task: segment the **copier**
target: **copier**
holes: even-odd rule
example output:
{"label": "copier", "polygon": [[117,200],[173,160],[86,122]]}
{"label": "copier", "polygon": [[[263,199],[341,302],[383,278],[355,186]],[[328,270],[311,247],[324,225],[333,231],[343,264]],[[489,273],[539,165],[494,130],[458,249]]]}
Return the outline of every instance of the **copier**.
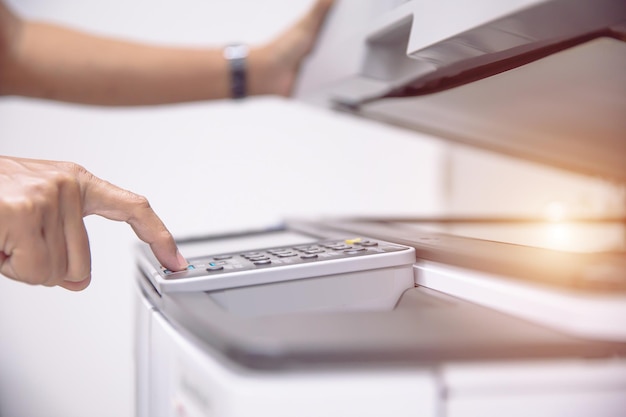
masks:
{"label": "copier", "polygon": [[340,0],[326,28],[336,39],[316,52],[306,68],[310,77],[301,84],[301,99],[315,105],[433,135],[449,141],[608,181],[622,197],[621,206],[604,214],[563,219],[556,210],[551,218],[482,216],[295,218],[265,228],[179,239],[180,248],[190,262],[189,270],[174,273],[161,267],[146,246],[137,247],[136,300],[137,415],[141,417],[330,416],[626,416],[626,230],[624,188],[626,179],[626,4],[623,0],[393,1],[367,2]]}

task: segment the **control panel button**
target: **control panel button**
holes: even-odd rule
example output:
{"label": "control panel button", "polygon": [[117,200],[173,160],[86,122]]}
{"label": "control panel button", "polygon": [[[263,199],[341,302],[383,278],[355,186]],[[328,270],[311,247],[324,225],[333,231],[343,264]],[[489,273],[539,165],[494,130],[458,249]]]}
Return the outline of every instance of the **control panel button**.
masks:
{"label": "control panel button", "polygon": [[219,271],[224,269],[224,266],[222,265],[209,265],[206,269],[206,271],[210,272]]}
{"label": "control panel button", "polygon": [[252,262],[267,260],[271,259],[270,258],[266,256],[257,256],[255,257],[249,257],[248,260],[250,260]]}
{"label": "control panel button", "polygon": [[291,253],[279,253],[275,255],[280,258],[281,258],[297,256],[297,253],[289,252]]}

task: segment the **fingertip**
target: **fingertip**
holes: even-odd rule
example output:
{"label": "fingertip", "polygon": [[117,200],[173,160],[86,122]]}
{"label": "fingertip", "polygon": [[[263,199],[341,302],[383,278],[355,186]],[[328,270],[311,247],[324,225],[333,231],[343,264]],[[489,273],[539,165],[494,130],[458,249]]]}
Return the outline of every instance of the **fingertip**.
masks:
{"label": "fingertip", "polygon": [[186,259],[180,252],[177,248],[176,254],[179,265],[179,270],[183,270],[187,268],[189,266],[189,262]]}
{"label": "fingertip", "polygon": [[165,268],[172,271],[181,271],[187,269],[189,263],[182,255],[175,245],[173,250],[165,250],[161,247],[160,249],[157,245],[151,245],[153,253],[161,265]]}
{"label": "fingertip", "polygon": [[164,265],[167,269],[174,271],[181,271],[187,269],[188,265],[189,265],[188,261],[184,258],[178,249],[176,249],[175,260],[172,261],[172,265],[168,266]]}
{"label": "fingertip", "polygon": [[91,274],[84,279],[78,282],[66,280],[57,285],[68,290],[73,291],[81,291],[85,289],[90,285],[91,279]]}

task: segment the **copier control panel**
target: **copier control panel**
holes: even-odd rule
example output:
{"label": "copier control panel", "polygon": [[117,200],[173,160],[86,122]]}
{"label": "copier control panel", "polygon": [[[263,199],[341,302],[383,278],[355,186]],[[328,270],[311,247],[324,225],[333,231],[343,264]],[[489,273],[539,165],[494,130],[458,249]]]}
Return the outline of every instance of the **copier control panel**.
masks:
{"label": "copier control panel", "polygon": [[187,270],[174,272],[166,269],[159,265],[149,251],[144,248],[144,255],[139,265],[160,292],[175,291],[209,291],[298,279],[310,278],[409,265],[415,262],[415,250],[410,247],[364,237],[348,237],[321,240],[299,244],[276,246],[247,250],[201,255],[188,258],[189,265]]}
{"label": "copier control panel", "polygon": [[395,252],[408,249],[399,245],[362,238],[350,238],[352,239],[323,241],[312,244],[283,247],[214,255],[190,259],[190,264],[187,271],[174,272],[161,268],[163,276],[167,279],[176,279],[186,277],[227,273],[264,268],[273,268],[290,265],[319,262],[334,259],[345,259],[368,255]]}

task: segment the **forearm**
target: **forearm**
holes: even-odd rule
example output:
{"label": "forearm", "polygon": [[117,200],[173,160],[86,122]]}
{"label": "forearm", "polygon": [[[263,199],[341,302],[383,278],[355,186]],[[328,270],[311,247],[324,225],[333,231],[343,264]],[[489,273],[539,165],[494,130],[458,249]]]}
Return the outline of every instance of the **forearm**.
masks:
{"label": "forearm", "polygon": [[227,63],[218,49],[208,50],[161,47],[103,38],[44,23],[24,22],[14,40],[9,56],[4,63],[0,81],[0,86],[2,94],[19,95],[82,103],[110,105],[141,105],[224,98],[230,95]]}
{"label": "forearm", "polygon": [[[9,10],[0,0],[0,95],[18,95],[89,104],[110,105],[146,105],[227,98],[231,96],[230,68],[220,48],[198,49],[154,46],[100,37],[50,24],[23,20]],[[321,25],[334,0],[317,0],[307,14],[278,38],[261,47],[252,48],[247,59],[246,95],[270,94],[287,96],[291,94],[301,63],[312,48]]]}

